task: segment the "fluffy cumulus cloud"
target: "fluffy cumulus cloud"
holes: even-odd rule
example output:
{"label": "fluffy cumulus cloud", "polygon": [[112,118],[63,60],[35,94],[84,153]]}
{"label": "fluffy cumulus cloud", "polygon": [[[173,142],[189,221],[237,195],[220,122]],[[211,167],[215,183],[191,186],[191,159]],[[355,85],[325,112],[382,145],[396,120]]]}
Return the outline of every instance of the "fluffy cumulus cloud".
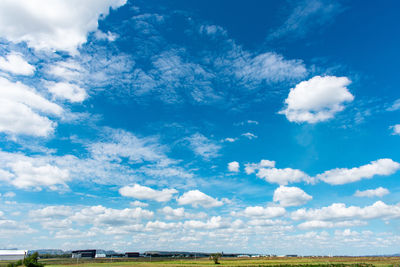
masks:
{"label": "fluffy cumulus cloud", "polygon": [[205,221],[192,220],[186,221],[183,223],[183,227],[189,229],[201,229],[205,230],[210,229],[216,229],[229,228],[230,224],[227,220],[225,220],[220,216],[213,216],[208,220],[204,222]]}
{"label": "fluffy cumulus cloud", "polygon": [[53,131],[56,124],[43,114],[54,116],[60,116],[64,110],[60,106],[46,99],[42,96],[34,89],[20,82],[14,82],[0,76],[0,131],[10,134],[21,134],[37,136],[47,136]]}
{"label": "fluffy cumulus cloud", "polygon": [[171,200],[174,194],[176,194],[178,191],[174,189],[170,189],[156,190],[149,187],[138,185],[140,184],[136,184],[132,186],[125,186],[119,189],[119,192],[122,196],[135,198],[143,200],[153,200],[159,202],[167,202]]}
{"label": "fluffy cumulus cloud", "polygon": [[30,217],[36,219],[63,219],[68,217],[72,215],[73,213],[71,207],[67,206],[48,206],[42,209],[32,210],[28,213]]}
{"label": "fluffy cumulus cloud", "polygon": [[353,206],[346,207],[346,205],[342,203],[335,203],[329,206],[318,209],[300,209],[291,213],[291,218],[294,220],[306,220],[313,221],[311,220],[328,221],[341,220],[364,219],[387,219],[396,218],[400,217],[400,205],[388,205],[381,201],[378,201],[371,205],[363,207]]}
{"label": "fluffy cumulus cloud", "polygon": [[216,199],[210,196],[209,196],[202,192],[198,190],[192,190],[185,193],[177,199],[177,201],[179,205],[191,205],[194,207],[203,206],[201,207],[207,208],[218,207],[223,205],[223,202]]}
{"label": "fluffy cumulus cloud", "polygon": [[385,188],[381,187],[379,187],[375,189],[370,189],[362,191],[358,190],[355,192],[354,196],[359,197],[382,197],[388,194],[389,194],[389,190]]}
{"label": "fluffy cumulus cloud", "polygon": [[57,168],[59,167],[48,164],[42,165],[35,165],[30,161],[18,161],[7,164],[12,174],[7,176],[3,176],[0,180],[5,181],[13,185],[18,188],[33,188],[39,191],[42,187],[46,187],[52,190],[57,190],[61,188],[68,188],[66,182],[71,180],[68,170]]}
{"label": "fluffy cumulus cloud", "polygon": [[71,53],[76,53],[79,46],[86,42],[88,32],[93,32],[97,30],[98,24],[98,19],[102,16],[107,16],[111,7],[115,9],[125,4],[127,0],[91,0],[82,2],[77,0],[35,0],[27,2],[22,0],[6,0],[0,2],[0,37],[4,38],[12,42],[26,42],[28,46],[35,49],[56,50],[67,51]]}
{"label": "fluffy cumulus cloud", "polygon": [[344,103],[353,101],[354,97],[349,91],[347,87],[351,82],[347,77],[323,76],[325,77],[316,76],[308,80],[301,82],[291,89],[289,95],[285,101],[286,107],[278,113],[285,115],[289,121],[294,122],[303,123],[301,122],[315,123],[327,120],[333,118],[336,113],[342,111],[345,107]]}
{"label": "fluffy cumulus cloud", "polygon": [[294,183],[304,181],[310,183],[314,182],[314,178],[311,177],[302,171],[297,169],[287,168],[281,169],[275,168],[275,161],[266,160],[262,160],[258,163],[251,163],[245,164],[245,173],[250,174],[256,173],[256,176],[260,178],[265,180],[270,183],[276,183],[280,185],[286,185],[289,183]]}
{"label": "fluffy cumulus cloud", "polygon": [[313,182],[312,178],[302,171],[297,169],[287,168],[282,169],[274,168],[263,168],[259,169],[256,175],[258,177],[265,180],[270,183],[276,183],[280,185],[286,185],[289,183],[294,183],[304,181],[309,182]]}
{"label": "fluffy cumulus cloud", "polygon": [[337,228],[348,227],[363,226],[367,224],[365,221],[358,220],[340,221],[339,222],[331,221],[311,220],[312,221],[308,221],[298,224],[300,225],[297,225],[298,228],[303,230],[307,229],[330,228]]}
{"label": "fluffy cumulus cloud", "polygon": [[23,55],[19,53],[12,52],[4,57],[0,57],[0,70],[2,70],[13,74],[20,75],[33,75],[34,71],[35,71],[35,67],[27,62],[23,57]]}
{"label": "fluffy cumulus cloud", "polygon": [[232,215],[237,216],[242,216],[254,218],[261,218],[268,219],[278,217],[285,215],[286,211],[285,208],[281,207],[269,206],[265,207],[259,206],[249,206],[251,207],[246,207],[243,211],[237,212],[232,212]]}
{"label": "fluffy cumulus cloud", "polygon": [[85,224],[102,225],[116,225],[114,226],[123,225],[127,225],[140,220],[145,219],[149,219],[154,216],[154,212],[140,208],[141,207],[133,208],[119,209],[107,208],[103,206],[99,205],[98,206],[86,207],[70,216],[70,219],[79,223]]}
{"label": "fluffy cumulus cloud", "polygon": [[274,168],[276,163],[275,161],[267,160],[263,159],[258,163],[249,163],[245,164],[245,170],[246,174],[251,174],[255,172],[257,170],[263,168]]}
{"label": "fluffy cumulus cloud", "polygon": [[82,88],[75,84],[70,83],[66,82],[48,82],[47,81],[46,86],[51,94],[52,93],[57,98],[69,100],[71,102],[80,102],[84,101],[87,97],[87,93],[86,93],[85,89]]}
{"label": "fluffy cumulus cloud", "polygon": [[358,181],[362,179],[369,179],[377,175],[385,175],[385,176],[394,174],[398,170],[400,169],[400,163],[396,162],[391,159],[386,158],[384,159],[380,159],[359,167],[355,167],[350,169],[344,168],[338,168],[326,171],[323,173],[316,176],[316,180],[321,180],[329,184],[338,185],[350,183]]}
{"label": "fluffy cumulus cloud", "polygon": [[233,161],[233,162],[228,163],[228,170],[231,172],[239,172],[240,165],[239,164],[237,161]]}
{"label": "fluffy cumulus cloud", "polygon": [[159,210],[159,213],[163,214],[164,218],[168,220],[173,220],[187,218],[192,218],[190,219],[197,218],[199,219],[207,217],[207,214],[203,212],[193,213],[187,213],[183,207],[175,209],[169,206],[166,206]]}
{"label": "fluffy cumulus cloud", "polygon": [[391,128],[393,132],[391,133],[394,135],[400,135],[400,124],[397,124],[390,127]]}
{"label": "fluffy cumulus cloud", "polygon": [[302,205],[306,203],[312,199],[312,196],[311,196],[306,193],[301,189],[297,187],[291,187],[281,186],[275,190],[274,193],[273,197],[273,201],[278,202],[279,202],[280,205],[285,207],[290,206],[298,206]]}

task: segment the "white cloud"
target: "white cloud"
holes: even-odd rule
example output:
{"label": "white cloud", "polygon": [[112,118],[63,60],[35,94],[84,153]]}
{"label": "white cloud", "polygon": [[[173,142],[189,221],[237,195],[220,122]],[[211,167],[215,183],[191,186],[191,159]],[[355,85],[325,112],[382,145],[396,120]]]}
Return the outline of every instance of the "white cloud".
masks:
{"label": "white cloud", "polygon": [[271,207],[254,206],[250,206],[252,207],[246,207],[243,211],[239,212],[233,212],[232,215],[236,215],[250,217],[256,217],[268,219],[283,216],[286,212],[285,208],[281,207],[269,206]]}
{"label": "white cloud", "polygon": [[355,167],[350,169],[344,168],[338,168],[326,171],[324,173],[316,175],[316,179],[321,180],[327,183],[334,185],[338,185],[350,183],[358,181],[362,179],[369,179],[377,175],[385,175],[385,176],[393,174],[400,169],[400,164],[390,159],[386,158],[384,159],[380,159],[359,167]]}
{"label": "white cloud", "polygon": [[206,159],[214,158],[220,155],[218,153],[221,148],[221,146],[217,144],[203,135],[199,133],[196,133],[191,136],[187,138],[190,147],[193,151],[196,154]]}
{"label": "white cloud", "polygon": [[103,225],[113,225],[111,226],[127,225],[131,224],[139,220],[152,218],[154,216],[154,212],[143,209],[139,207],[131,209],[128,208],[124,209],[117,209],[107,208],[99,205],[85,208],[76,213],[68,218],[72,220],[82,224]]}
{"label": "white cloud", "polygon": [[346,205],[342,203],[333,203],[332,205],[318,209],[300,209],[291,213],[291,218],[294,220],[314,220],[329,221],[336,220],[363,219],[374,219],[378,218],[385,219],[396,218],[400,217],[400,205],[388,205],[381,201],[377,201],[372,205],[364,207],[352,206],[346,207]]}
{"label": "white cloud", "polygon": [[131,197],[143,200],[154,200],[158,202],[165,202],[170,201],[174,194],[176,194],[178,191],[174,189],[155,190],[149,187],[138,185],[140,184],[136,184],[132,186],[125,186],[119,189],[119,193],[123,196],[127,197]]}
{"label": "white cloud", "polygon": [[72,53],[76,53],[78,47],[87,41],[87,33],[95,31],[98,26],[98,18],[108,16],[110,8],[116,9],[126,3],[126,0],[89,0],[84,2],[77,0],[34,0],[30,1],[18,0],[6,0],[0,2],[0,36],[14,43],[25,42],[31,47],[37,50],[60,50]]}
{"label": "white cloud", "polygon": [[178,208],[174,209],[169,206],[166,206],[159,210],[159,212],[163,214],[167,220],[183,218],[185,217],[185,209],[183,208]]}
{"label": "white cloud", "polygon": [[307,71],[301,60],[286,60],[281,55],[271,52],[262,53],[255,56],[251,56],[244,53],[243,58],[238,59],[232,63],[235,69],[235,74],[237,78],[246,83],[250,84],[256,81],[277,82],[281,82],[287,80],[302,78],[306,75]]}
{"label": "white cloud", "polygon": [[71,180],[68,170],[58,168],[57,166],[53,166],[49,164],[43,165],[35,166],[29,161],[18,161],[8,164],[15,176],[8,180],[11,184],[19,188],[33,188],[39,190],[43,187],[47,187],[52,190],[57,190],[61,188],[67,188],[66,182]]}
{"label": "white cloud", "polygon": [[311,177],[302,171],[297,169],[287,168],[281,169],[275,168],[275,161],[265,160],[261,160],[260,163],[251,163],[245,164],[245,170],[246,174],[251,174],[256,172],[256,176],[260,178],[265,180],[270,183],[276,183],[280,185],[287,185],[288,183],[292,183],[304,181],[308,183],[314,182],[314,178]]}
{"label": "white cloud", "polygon": [[363,191],[357,190],[354,195],[354,196],[361,197],[382,197],[385,195],[389,194],[389,190],[385,188],[381,187],[379,187],[375,189],[371,189]]}
{"label": "white cloud", "polygon": [[32,210],[28,213],[30,217],[36,219],[63,219],[73,215],[73,212],[70,206],[48,206],[42,209]]}
{"label": "white cloud", "polygon": [[66,81],[78,81],[82,78],[86,71],[78,62],[71,60],[67,60],[69,61],[60,61],[56,63],[53,65],[48,66],[47,73],[57,78],[62,79]]}
{"label": "white cloud", "polygon": [[13,52],[4,57],[0,57],[0,70],[10,72],[14,74],[21,75],[33,75],[34,71],[35,71],[35,67],[30,64],[23,58],[21,54]]}
{"label": "white cloud", "polygon": [[396,135],[400,135],[400,124],[395,124],[397,125],[390,126],[390,129],[393,129],[393,133],[391,134]]}
{"label": "white cloud", "polygon": [[16,196],[16,193],[9,191],[11,192],[7,192],[2,196],[8,198],[12,198]]}
{"label": "white cloud", "polygon": [[204,222],[205,221],[192,220],[186,221],[183,223],[183,227],[187,229],[200,229],[207,230],[216,229],[220,229],[232,227],[236,225],[237,221],[231,222],[225,220],[220,216],[213,216],[208,220]]}
{"label": "white cloud", "polygon": [[191,205],[194,207],[202,206],[203,207],[208,208],[222,206],[223,202],[209,196],[198,190],[192,190],[185,193],[177,199],[178,204],[181,205]]}
{"label": "white cloud", "polygon": [[64,82],[46,82],[46,86],[51,93],[58,98],[62,99],[66,99],[70,101],[71,102],[80,102],[84,101],[87,97],[87,93],[86,93],[85,89],[82,88],[75,84]]}
{"label": "white cloud", "polygon": [[256,176],[265,180],[270,183],[276,183],[280,185],[286,185],[289,183],[294,183],[304,181],[309,182],[307,183],[313,182],[313,178],[312,178],[302,171],[297,169],[287,168],[282,169],[272,168],[260,168],[256,175]]}
{"label": "white cloud", "polygon": [[4,219],[0,219],[0,236],[4,237],[8,239],[12,236],[23,234],[26,235],[26,234],[30,234],[36,231],[25,224],[18,221]]}
{"label": "white cloud", "polygon": [[199,219],[206,218],[207,216],[207,214],[203,212],[191,213],[186,212],[184,208],[183,207],[174,209],[172,207],[168,206],[166,206],[159,210],[160,213],[163,214],[164,218],[168,220],[173,220],[178,219],[189,218],[193,219],[195,218]]}
{"label": "white cloud", "polygon": [[[55,155],[53,150],[44,150],[42,154],[37,154],[31,157],[26,156],[22,153],[15,153],[5,152],[0,150],[0,164],[2,168],[18,161],[26,161],[31,162],[35,166],[40,166],[51,165],[63,170],[68,170],[71,179],[88,183],[116,185],[121,187],[151,176],[155,177],[161,183],[165,183],[165,179],[158,179],[167,177],[169,183],[173,183],[179,185],[187,185],[192,183],[191,179],[193,174],[186,172],[184,168],[176,165],[180,162],[170,158],[164,153],[168,148],[158,142],[158,138],[150,137],[137,137],[131,133],[121,130],[117,130],[106,128],[101,128],[101,141],[87,142],[87,140],[74,139],[73,141],[81,145],[86,151],[78,157],[70,154],[62,155]],[[9,183],[14,174],[10,168],[5,168],[0,174],[0,180],[5,180]]]}
{"label": "white cloud", "polygon": [[162,178],[169,177],[176,177],[188,179],[193,177],[194,175],[191,173],[186,171],[182,168],[177,166],[171,167],[166,167],[155,165],[148,165],[150,166],[142,167],[138,170],[144,173],[144,174],[149,175],[155,177],[164,177]]}
{"label": "white cloud", "polygon": [[247,120],[248,125],[249,124],[253,124],[257,125],[260,123],[257,121],[251,120]]}
{"label": "white cloud", "polygon": [[251,139],[255,139],[259,137],[253,134],[254,133],[246,132],[248,133],[243,133],[242,136],[243,136],[251,140]]}
{"label": "white cloud", "polygon": [[315,123],[327,120],[333,118],[336,113],[341,111],[345,108],[344,103],[353,101],[354,97],[348,90],[347,87],[351,82],[347,77],[323,76],[325,77],[316,76],[308,80],[301,82],[291,89],[289,94],[285,102],[286,108],[278,113],[285,115],[290,122],[302,122]]}
{"label": "white cloud", "polygon": [[237,138],[232,138],[228,137],[226,138],[222,141],[232,143],[238,140]]}
{"label": "white cloud", "polygon": [[63,111],[61,107],[56,104],[49,101],[40,95],[32,88],[25,85],[20,82],[12,82],[5,78],[0,77],[0,88],[3,90],[0,90],[0,99],[6,99],[10,101],[22,103],[32,108],[49,114],[60,115]]}
{"label": "white cloud", "polygon": [[9,182],[14,175],[11,173],[7,171],[0,169],[0,181],[4,181]]}
{"label": "white cloud", "polygon": [[118,37],[118,35],[109,31],[106,33],[103,32],[99,30],[98,29],[95,33],[95,37],[100,40],[109,40],[107,41],[111,42],[115,41]]}
{"label": "white cloud", "polygon": [[362,226],[367,224],[366,222],[358,220],[344,221],[335,222],[329,221],[311,220],[302,223],[297,226],[299,228],[304,230],[305,229],[309,229],[328,228],[351,227],[358,226]]}
{"label": "white cloud", "polygon": [[146,207],[150,205],[147,203],[145,203],[137,200],[129,203],[133,206],[140,207]]}
{"label": "white cloud", "polygon": [[277,29],[272,32],[268,37],[268,39],[272,39],[284,37],[301,37],[305,35],[308,31],[316,27],[320,27],[334,20],[332,18],[341,11],[340,4],[335,1],[317,0],[309,0],[307,1],[296,1],[296,6],[283,24]]}
{"label": "white cloud", "polygon": [[262,159],[259,163],[251,163],[245,164],[245,170],[246,174],[251,174],[255,172],[257,170],[261,168],[271,167],[270,168],[276,167],[275,166],[276,162],[274,161],[266,160]]}
{"label": "white cloud", "polygon": [[88,145],[88,150],[90,151],[94,158],[101,160],[115,161],[120,162],[123,158],[127,158],[131,163],[141,163],[146,161],[151,162],[157,162],[163,166],[173,163],[173,160],[169,159],[165,154],[166,147],[159,144],[157,138],[150,137],[140,138],[129,132],[123,130],[106,128],[104,131],[107,135],[103,142],[96,142]]}
{"label": "white cloud", "polygon": [[284,225],[289,223],[286,221],[281,220],[277,219],[276,220],[266,219],[262,219],[256,218],[258,219],[252,219],[248,221],[248,224],[254,226],[269,226]]}
{"label": "white cloud", "polygon": [[170,223],[168,223],[160,221],[150,221],[146,224],[145,229],[147,230],[151,230],[149,231],[156,230],[168,230],[173,229],[177,227],[177,224],[172,222]]}
{"label": "white cloud", "polygon": [[398,100],[395,100],[393,104],[388,108],[386,109],[389,111],[395,111],[400,109],[400,99],[396,99]]}
{"label": "white cloud", "polygon": [[37,93],[34,89],[19,82],[12,82],[4,78],[0,77],[0,131],[12,134],[24,134],[36,136],[46,136],[53,132],[56,124],[46,117],[39,114],[40,113],[45,113],[58,116],[63,112],[63,109],[58,105],[49,101]]}
{"label": "white cloud", "polygon": [[216,25],[201,25],[199,29],[199,32],[204,34],[211,35],[211,36],[214,35],[218,34],[221,35],[227,35],[227,31],[220,26]]}
{"label": "white cloud", "polygon": [[285,207],[290,206],[298,206],[302,205],[306,203],[312,199],[312,196],[311,196],[306,193],[301,189],[297,187],[291,187],[281,186],[275,190],[274,193],[273,197],[273,201],[278,202],[279,202],[280,205]]}
{"label": "white cloud", "polygon": [[228,170],[231,172],[239,172],[240,165],[239,164],[237,161],[233,161],[233,162],[228,163]]}

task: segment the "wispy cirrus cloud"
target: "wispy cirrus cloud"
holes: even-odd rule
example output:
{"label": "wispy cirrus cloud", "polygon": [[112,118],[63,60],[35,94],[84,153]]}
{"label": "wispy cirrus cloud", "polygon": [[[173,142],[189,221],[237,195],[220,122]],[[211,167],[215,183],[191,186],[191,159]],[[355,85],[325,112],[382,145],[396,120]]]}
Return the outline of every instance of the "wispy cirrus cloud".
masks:
{"label": "wispy cirrus cloud", "polygon": [[218,157],[219,155],[219,151],[222,147],[218,144],[200,133],[196,133],[190,136],[191,137],[186,138],[189,143],[189,146],[193,151],[196,154],[207,160],[213,158]]}
{"label": "wispy cirrus cloud", "polygon": [[294,7],[284,23],[279,27],[275,29],[268,35],[267,39],[270,40],[291,36],[289,37],[304,37],[310,30],[318,28],[330,22],[336,15],[340,13],[343,9],[339,2],[335,1],[327,0],[305,0],[295,2],[296,6]]}

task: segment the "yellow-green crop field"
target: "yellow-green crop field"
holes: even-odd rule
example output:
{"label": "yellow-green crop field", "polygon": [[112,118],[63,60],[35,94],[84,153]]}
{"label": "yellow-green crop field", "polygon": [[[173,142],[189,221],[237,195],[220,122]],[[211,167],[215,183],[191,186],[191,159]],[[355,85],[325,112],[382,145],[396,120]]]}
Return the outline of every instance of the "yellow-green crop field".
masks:
{"label": "yellow-green crop field", "polygon": [[[115,267],[125,267],[129,266],[140,267],[175,267],[190,266],[194,267],[199,266],[243,266],[260,267],[262,266],[273,267],[277,266],[284,267],[294,266],[299,267],[317,267],[321,266],[330,267],[364,267],[374,266],[383,267],[396,266],[400,267],[400,257],[306,257],[304,258],[222,258],[219,265],[215,265],[214,262],[206,258],[194,259],[174,259],[152,258],[151,262],[149,258],[129,259],[99,259],[80,261],[73,259],[44,259],[39,261],[50,267],[72,266],[81,267],[104,267],[108,266]],[[0,266],[7,266],[7,262],[1,262]]]}

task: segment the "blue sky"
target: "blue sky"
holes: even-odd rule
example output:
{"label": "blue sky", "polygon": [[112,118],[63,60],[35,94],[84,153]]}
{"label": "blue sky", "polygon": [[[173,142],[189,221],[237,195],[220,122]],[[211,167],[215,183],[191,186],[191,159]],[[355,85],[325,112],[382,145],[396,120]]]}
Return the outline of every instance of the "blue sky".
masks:
{"label": "blue sky", "polygon": [[101,248],[122,251],[173,250],[244,252],[271,254],[365,255],[398,253],[400,206],[400,187],[398,181],[400,170],[400,104],[398,72],[399,52],[398,3],[392,0],[377,4],[370,1],[150,1],[100,0],[77,1],[20,0],[0,2],[0,247],[25,249],[54,248],[68,249]]}

